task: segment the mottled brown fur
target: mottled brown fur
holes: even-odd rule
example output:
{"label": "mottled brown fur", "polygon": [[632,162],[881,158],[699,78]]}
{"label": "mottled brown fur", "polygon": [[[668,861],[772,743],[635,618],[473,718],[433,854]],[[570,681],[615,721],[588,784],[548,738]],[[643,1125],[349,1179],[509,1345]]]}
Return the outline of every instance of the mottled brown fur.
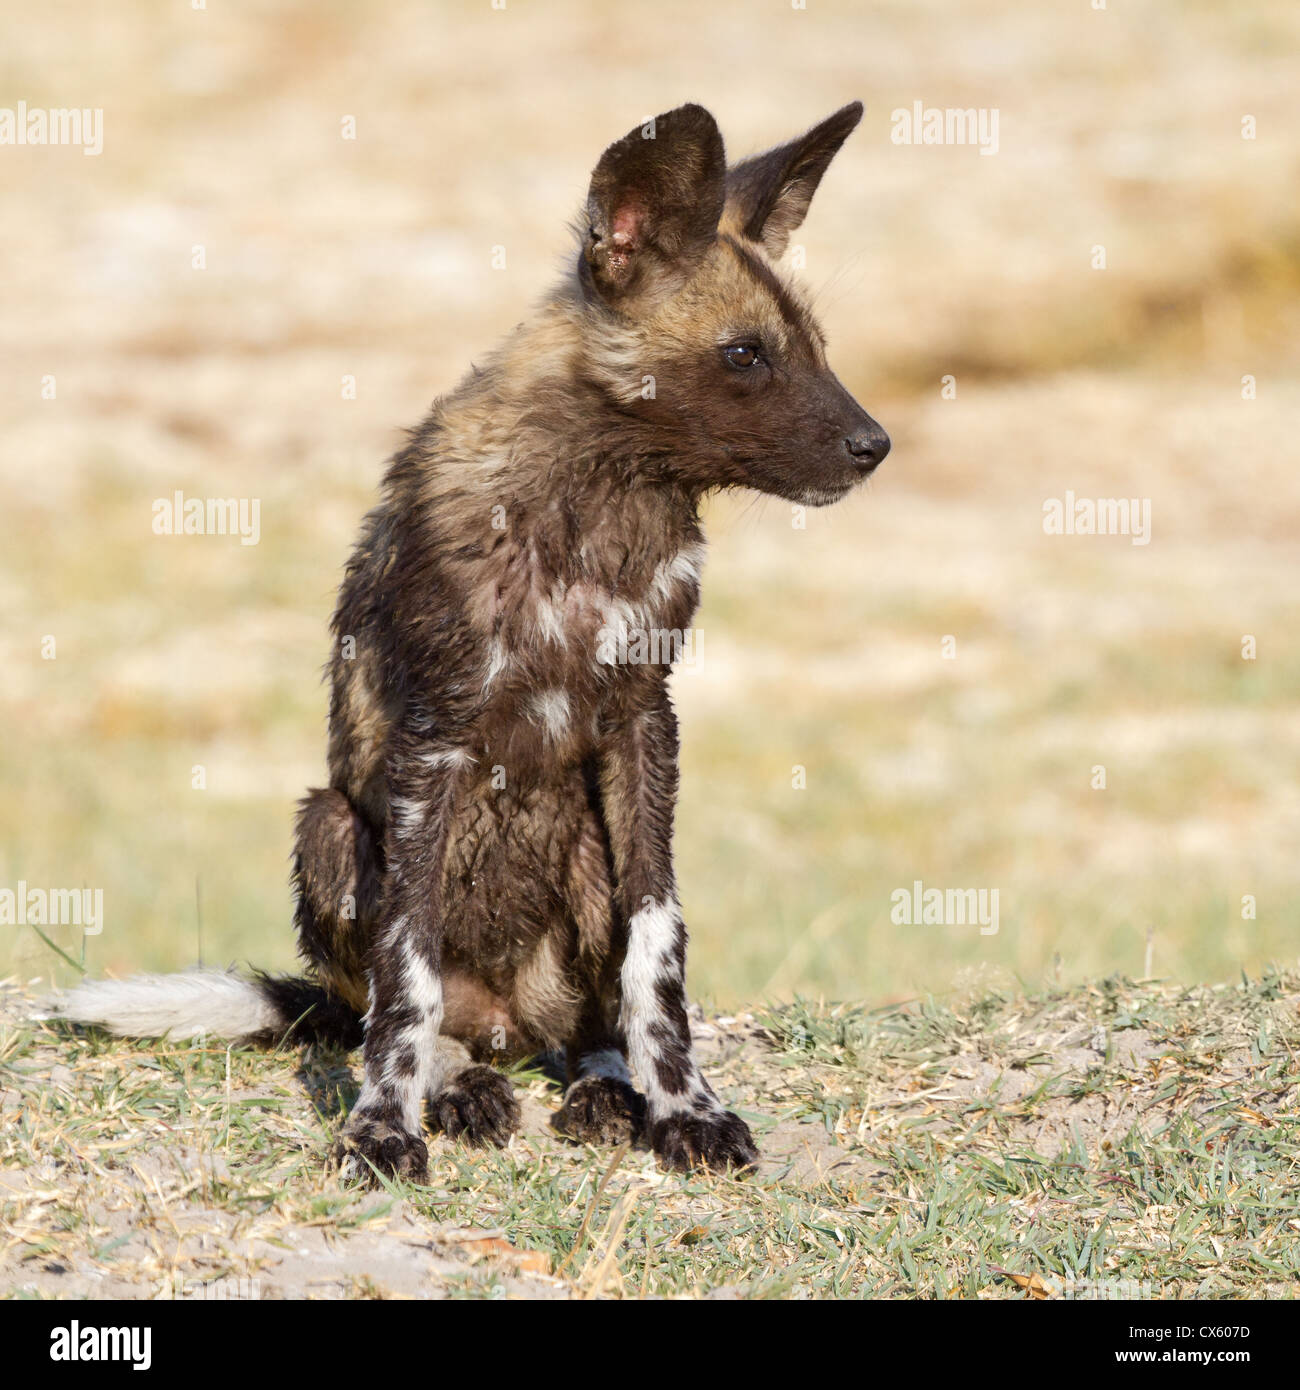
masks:
{"label": "mottled brown fur", "polygon": [[393,461],[345,574],[333,623],[328,789],[309,794],[299,814],[296,870],[301,951],[327,990],[368,1015],[365,1089],[344,1137],[345,1150],[399,1172],[422,1168],[392,1136],[411,1129],[410,1085],[428,1086],[435,1121],[451,1132],[499,1143],[513,1122],[510,1108],[480,1069],[430,1062],[429,1029],[459,1040],[479,1063],[566,1047],[573,1086],[563,1119],[575,1137],[612,1137],[641,1124],[640,1101],[622,1077],[583,1079],[583,1057],[624,1055],[629,1043],[650,1092],[649,1138],[668,1163],[753,1161],[748,1130],[717,1103],[693,1065],[683,992],[685,933],[676,914],[670,839],[677,782],[677,737],[663,665],[608,662],[600,654],[619,630],[688,630],[697,605],[704,540],[697,507],[709,489],[747,486],[816,505],[843,495],[881,459],[889,443],[828,370],[822,335],[801,297],[772,264],[861,108],[848,108],[799,141],[727,172],[720,137],[708,113],[686,106],[609,148],[593,176],[576,270],[491,358],[437,405]]}

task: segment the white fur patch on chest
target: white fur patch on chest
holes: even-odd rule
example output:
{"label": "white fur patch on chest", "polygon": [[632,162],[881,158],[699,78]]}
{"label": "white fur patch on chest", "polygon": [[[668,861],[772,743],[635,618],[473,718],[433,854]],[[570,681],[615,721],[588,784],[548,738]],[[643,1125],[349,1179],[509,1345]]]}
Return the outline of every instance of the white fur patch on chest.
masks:
{"label": "white fur patch on chest", "polygon": [[[625,575],[601,577],[595,555],[581,554],[583,570],[576,579],[546,574],[531,546],[516,551],[484,593],[479,611],[493,624],[493,634],[485,643],[481,680],[482,693],[499,697],[505,690],[524,691],[523,713],[552,742],[560,742],[578,717],[571,703],[594,674],[606,682],[615,667],[629,663],[628,653],[652,653],[631,658],[670,665],[684,646],[684,632],[695,610],[706,547],[702,541],[689,541],[630,582]],[[503,585],[500,576],[514,570],[514,585]]]}
{"label": "white fur patch on chest", "polygon": [[645,587],[617,595],[597,580],[582,580],[568,584],[558,581],[533,603],[531,628],[537,642],[564,648],[599,665],[606,664],[601,655],[612,644],[624,648],[637,634],[654,632],[664,625],[665,614],[676,609],[693,610],[705,552],[703,543],[692,542],[658,564]]}

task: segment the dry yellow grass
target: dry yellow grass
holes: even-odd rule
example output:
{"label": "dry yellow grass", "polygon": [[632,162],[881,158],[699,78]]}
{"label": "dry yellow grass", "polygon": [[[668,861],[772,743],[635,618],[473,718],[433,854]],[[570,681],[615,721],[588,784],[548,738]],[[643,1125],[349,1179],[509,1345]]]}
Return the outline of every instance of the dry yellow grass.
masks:
{"label": "dry yellow grass", "polygon": [[[728,4],[381,4],[47,6],[8,31],[0,88],[32,105],[103,107],[105,152],[0,147],[12,263],[0,331],[3,713],[0,885],[102,886],[107,924],[84,944],[93,971],[175,966],[197,955],[196,880],[207,961],[289,962],[288,827],[293,798],[322,775],[326,622],[342,561],[397,432],[519,317],[568,252],[565,228],[599,148],[644,115],[690,98],[709,104],[737,152],[781,139],[855,96],[869,107],[800,234],[840,374],[894,435],[895,451],[871,492],[796,529],[783,503],[714,507],[700,670],[677,679],[686,745],[679,845],[697,991],[725,1001],[801,992],[874,999],[947,986],[972,972],[1077,978],[1146,966],[1183,979],[1218,979],[1296,957],[1300,744],[1297,568],[1300,226],[1292,195],[1300,162],[1291,105],[1300,16],[1287,2],[1126,7],[811,3],[807,11]],[[151,503],[175,492],[262,499],[260,544],[152,536]],[[913,103],[1000,109],[1000,153],[892,145],[889,112]],[[893,925],[889,893],[914,882],[1000,889],[1001,931]],[[1042,502],[1065,494],[1151,498],[1152,542],[1043,535]],[[33,932],[2,926],[0,969],[68,974]]]}

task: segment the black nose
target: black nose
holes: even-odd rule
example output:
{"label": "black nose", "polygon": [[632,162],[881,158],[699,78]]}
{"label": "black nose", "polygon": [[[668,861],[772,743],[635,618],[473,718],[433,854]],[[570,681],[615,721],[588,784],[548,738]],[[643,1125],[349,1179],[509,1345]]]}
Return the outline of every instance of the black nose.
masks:
{"label": "black nose", "polygon": [[861,429],[845,438],[845,447],[854,460],[855,466],[865,473],[870,472],[883,461],[889,452],[891,445],[888,435],[874,423],[869,427]]}

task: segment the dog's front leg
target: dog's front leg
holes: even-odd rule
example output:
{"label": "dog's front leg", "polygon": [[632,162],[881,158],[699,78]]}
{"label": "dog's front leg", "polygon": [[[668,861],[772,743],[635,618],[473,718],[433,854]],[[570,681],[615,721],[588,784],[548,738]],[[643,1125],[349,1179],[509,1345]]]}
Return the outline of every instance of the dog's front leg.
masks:
{"label": "dog's front leg", "polygon": [[678,774],[678,728],[662,675],[643,688],[644,701],[606,738],[601,755],[602,793],[617,882],[616,894],[629,934],[621,974],[621,1021],[631,1060],[648,1097],[648,1138],[663,1163],[681,1169],[703,1164],[716,1168],[753,1166],[758,1156],[746,1123],[721,1105],[699,1070],[691,1041],[685,991],[686,931],[677,901],[671,843]]}
{"label": "dog's front leg", "polygon": [[459,774],[469,760],[456,749],[404,739],[389,759],[389,817],[386,829],[384,890],[379,922],[369,953],[370,1007],[365,1019],[364,1076],[361,1092],[339,1139],[338,1154],[345,1176],[369,1177],[369,1164],[381,1172],[423,1181],[427,1173],[427,1148],[421,1136],[423,1100],[442,1088],[443,1053],[437,1044],[444,1011],[441,968],[443,864]]}

